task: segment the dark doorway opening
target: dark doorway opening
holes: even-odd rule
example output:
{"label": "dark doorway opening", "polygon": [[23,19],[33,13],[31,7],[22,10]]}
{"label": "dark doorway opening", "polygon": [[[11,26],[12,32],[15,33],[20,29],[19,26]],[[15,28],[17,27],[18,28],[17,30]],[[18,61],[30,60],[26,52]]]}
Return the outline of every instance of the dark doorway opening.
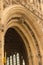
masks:
{"label": "dark doorway opening", "polygon": [[15,29],[11,28],[9,28],[6,33],[4,39],[4,57],[6,57],[6,63],[3,64],[6,65],[27,65],[28,64],[27,53],[25,45],[23,41],[23,40],[19,34]]}

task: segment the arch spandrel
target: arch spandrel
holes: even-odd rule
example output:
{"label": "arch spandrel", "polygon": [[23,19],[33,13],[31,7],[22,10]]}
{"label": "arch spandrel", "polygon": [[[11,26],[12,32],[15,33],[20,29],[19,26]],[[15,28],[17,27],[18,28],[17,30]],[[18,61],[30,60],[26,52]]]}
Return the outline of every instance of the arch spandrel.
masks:
{"label": "arch spandrel", "polygon": [[[37,65],[40,65],[41,64],[42,65],[42,58],[41,58],[41,54],[43,53],[41,51],[43,49],[41,48],[41,44],[40,43],[41,43],[41,41],[40,42],[38,37],[41,37],[39,36],[38,31],[40,30],[37,28],[38,27],[38,24],[36,22],[35,16],[29,11],[26,8],[20,5],[15,5],[15,6],[12,6],[8,8],[6,10],[4,10],[4,12],[3,11],[2,22],[4,24],[4,32],[3,35],[5,35],[5,33],[9,27],[10,28],[10,27],[14,27],[15,29],[18,30],[19,34],[21,34],[22,35],[22,33],[24,34],[25,37],[25,36],[29,44],[29,41],[30,41],[30,44],[29,45],[30,45],[30,50],[28,52],[31,51],[30,54],[31,57],[28,58],[32,58],[32,60],[30,60],[31,63],[30,63],[30,65],[33,65],[36,64],[37,61]],[[36,50],[35,50],[36,52],[35,51],[36,55],[32,55],[33,53],[34,48],[36,48]],[[35,45],[33,49],[32,48],[33,46],[31,46],[31,44],[33,44]],[[4,36],[3,36],[3,41],[4,41]],[[29,38],[29,35],[30,35],[30,38]],[[35,61],[35,58],[36,58],[36,61]],[[23,38],[24,40],[26,40]],[[31,39],[33,39],[33,41]],[[20,29],[20,31],[19,30]],[[22,31],[20,32],[20,31]],[[21,33],[21,32],[23,32]],[[29,33],[29,32],[31,32]],[[28,46],[27,47],[28,48]],[[4,51],[3,52],[4,53]],[[37,25],[37,26],[36,26]],[[37,31],[38,30],[38,31]],[[22,36],[23,37],[23,36]],[[29,39],[30,39],[30,40]],[[4,43],[4,42],[3,42]],[[27,42],[26,43],[27,43]],[[27,45],[27,44],[26,44]],[[29,53],[28,54],[29,54]],[[32,54],[31,53],[32,53]]]}

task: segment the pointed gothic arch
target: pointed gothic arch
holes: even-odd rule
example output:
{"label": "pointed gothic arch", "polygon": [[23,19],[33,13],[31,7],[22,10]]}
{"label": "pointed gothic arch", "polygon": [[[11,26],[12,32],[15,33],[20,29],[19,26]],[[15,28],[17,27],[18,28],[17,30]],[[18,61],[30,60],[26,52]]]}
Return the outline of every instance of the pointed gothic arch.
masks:
{"label": "pointed gothic arch", "polygon": [[[32,65],[36,64],[37,61],[37,65],[40,64],[38,65],[42,64],[42,63],[41,59],[42,61],[41,56],[40,49],[41,51],[41,45],[39,41],[39,38],[37,37],[39,37],[37,32],[38,28],[37,27],[39,26],[37,25],[36,27],[36,23],[35,16],[29,11],[24,7],[20,5],[14,5],[16,6],[12,6],[4,10],[6,11],[3,12],[2,23],[4,21],[3,25],[4,23],[4,27],[3,40],[2,38],[3,42],[2,41],[3,44],[4,45],[4,37],[6,32],[9,28],[14,28],[20,35],[23,40],[26,47],[28,58],[28,65]],[[4,50],[3,50],[3,58],[4,56]],[[5,48],[4,47],[3,45],[3,49]],[[36,62],[35,60],[36,58]],[[36,29],[37,28],[37,31]]]}

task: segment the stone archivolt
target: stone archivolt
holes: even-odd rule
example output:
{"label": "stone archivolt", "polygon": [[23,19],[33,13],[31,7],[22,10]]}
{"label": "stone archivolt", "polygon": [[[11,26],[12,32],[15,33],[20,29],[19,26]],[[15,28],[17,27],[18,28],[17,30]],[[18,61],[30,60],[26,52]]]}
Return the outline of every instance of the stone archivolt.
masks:
{"label": "stone archivolt", "polygon": [[[4,3],[3,6],[5,9],[4,8],[2,13],[2,19],[1,19],[1,23],[2,24],[0,28],[1,33],[0,31],[1,39],[0,40],[1,40],[2,47],[1,50],[2,50],[1,55],[3,56],[1,58],[2,59],[2,62],[0,61],[2,63],[1,65],[4,65],[4,63],[3,63],[3,58],[4,58],[4,37],[6,32],[9,28],[12,28],[15,29],[20,35],[24,41],[27,50],[27,53],[28,53],[28,62],[30,63],[26,65],[43,65],[43,40],[41,38],[43,38],[42,34],[43,35],[43,33],[42,30],[40,29],[41,28],[41,25],[40,25],[36,22],[37,21],[37,18],[38,18],[38,21],[40,21],[40,19],[34,15],[33,13],[32,14],[30,10],[28,10],[27,8],[18,3],[21,3],[21,1],[20,0],[14,1],[14,0],[4,0]],[[26,2],[25,0],[22,2],[22,4],[24,4],[25,5]],[[17,3],[15,5],[12,5],[12,3]],[[25,2],[25,3],[24,3]],[[10,5],[10,6],[9,5]],[[8,7],[9,6],[9,7]],[[42,20],[41,21],[42,21]]]}

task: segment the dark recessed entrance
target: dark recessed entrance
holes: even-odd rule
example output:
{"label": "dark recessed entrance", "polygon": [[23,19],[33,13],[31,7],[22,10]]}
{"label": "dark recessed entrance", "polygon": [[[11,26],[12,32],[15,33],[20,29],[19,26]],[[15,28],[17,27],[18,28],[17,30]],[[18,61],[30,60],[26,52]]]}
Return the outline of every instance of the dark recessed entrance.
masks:
{"label": "dark recessed entrance", "polygon": [[5,36],[4,44],[5,42],[4,47],[4,55],[6,58],[6,63],[3,65],[27,65],[28,64],[27,60],[28,62],[27,57],[27,53],[25,45],[22,38],[21,37],[15,29],[11,28],[9,28],[6,33]]}

